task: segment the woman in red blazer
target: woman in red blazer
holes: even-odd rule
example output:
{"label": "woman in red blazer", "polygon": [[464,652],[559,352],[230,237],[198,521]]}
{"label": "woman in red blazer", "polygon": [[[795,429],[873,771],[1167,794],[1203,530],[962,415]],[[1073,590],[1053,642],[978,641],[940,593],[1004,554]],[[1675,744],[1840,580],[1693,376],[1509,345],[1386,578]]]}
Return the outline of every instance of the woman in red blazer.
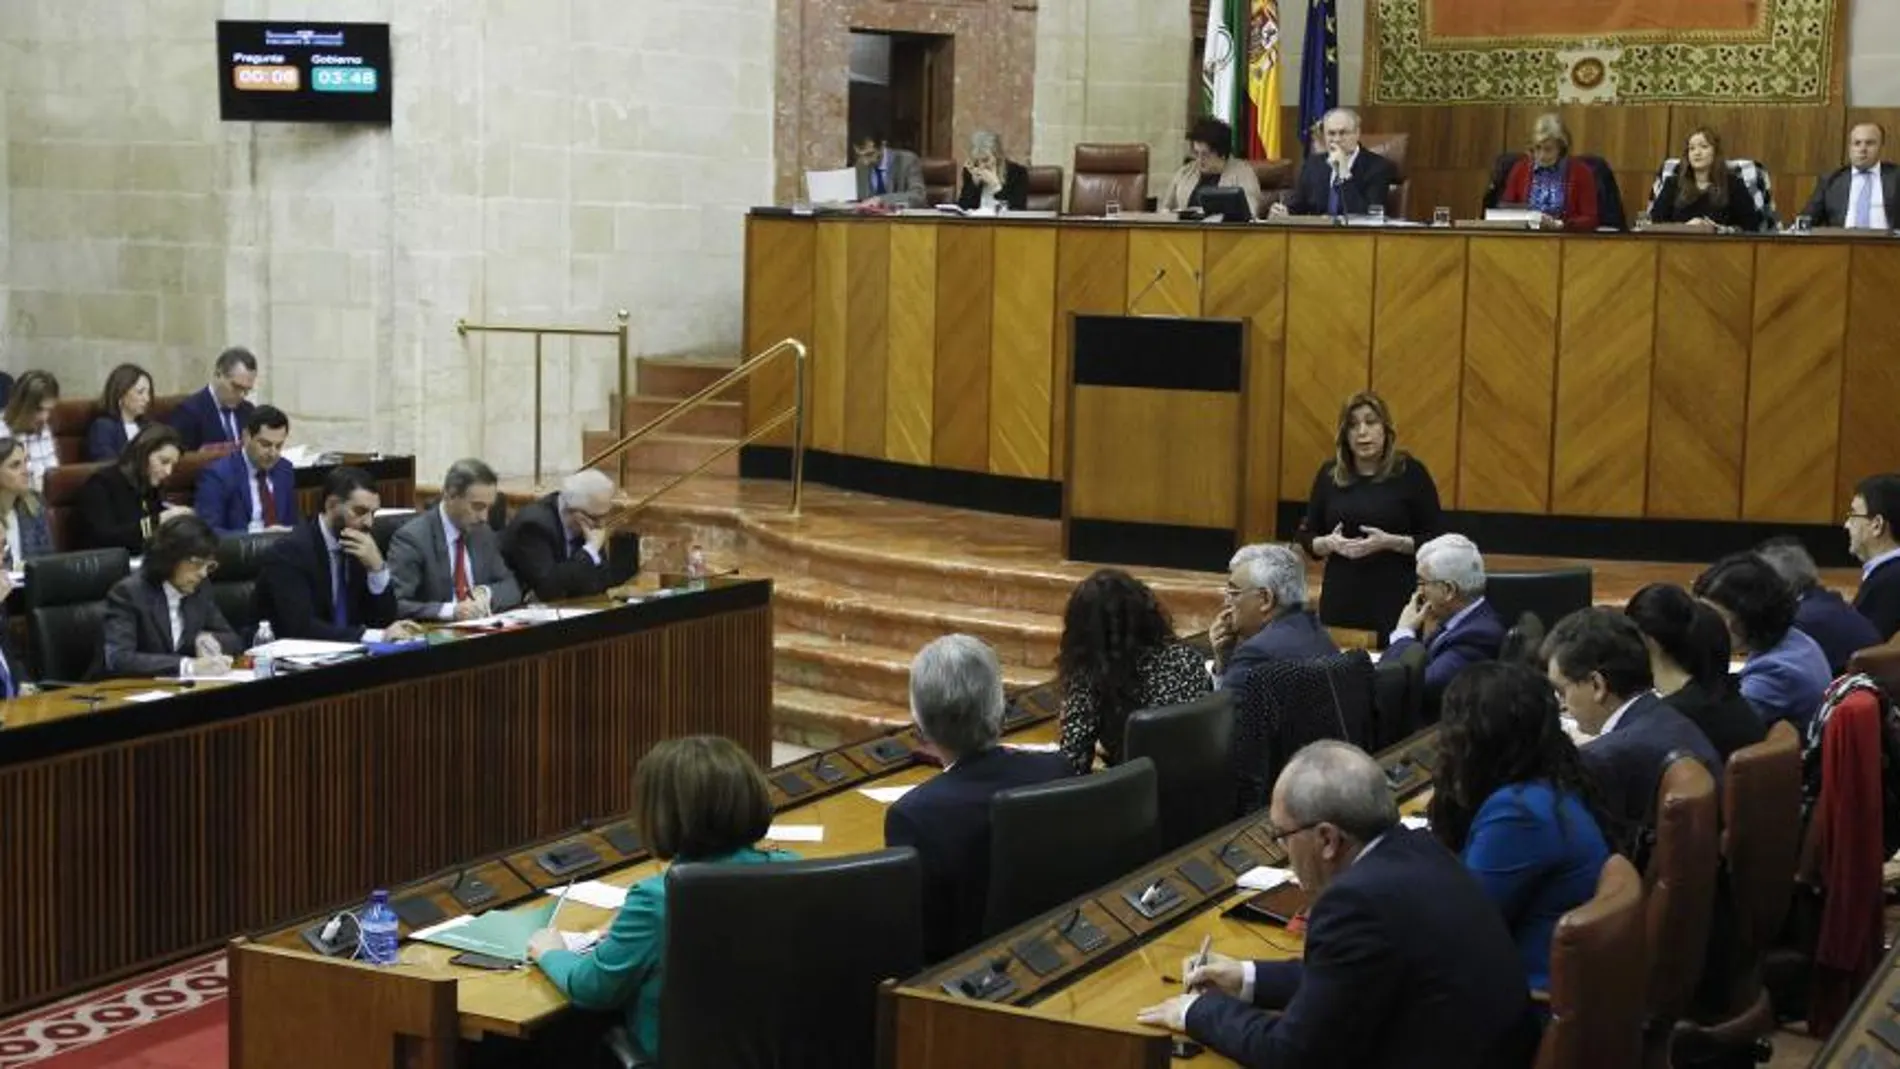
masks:
{"label": "woman in red blazer", "polygon": [[1594,174],[1588,165],[1569,155],[1570,137],[1559,116],[1552,113],[1540,116],[1534,124],[1530,148],[1526,157],[1516,162],[1508,173],[1500,195],[1500,204],[1529,205],[1544,215],[1543,228],[1590,232],[1598,228],[1600,217]]}

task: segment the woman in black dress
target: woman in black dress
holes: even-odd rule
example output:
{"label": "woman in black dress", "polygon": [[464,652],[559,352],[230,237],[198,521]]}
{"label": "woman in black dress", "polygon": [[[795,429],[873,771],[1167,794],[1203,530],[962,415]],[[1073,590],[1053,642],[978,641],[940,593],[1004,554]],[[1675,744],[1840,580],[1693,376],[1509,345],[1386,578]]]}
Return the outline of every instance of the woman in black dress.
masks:
{"label": "woman in black dress", "polygon": [[1297,539],[1312,557],[1325,560],[1319,618],[1329,626],[1385,633],[1393,627],[1415,586],[1414,553],[1416,546],[1441,533],[1440,499],[1433,479],[1422,462],[1396,447],[1397,431],[1384,400],[1367,390],[1351,397],[1342,409],[1336,436],[1336,456],[1322,465],[1316,477]]}
{"label": "woman in black dress", "polygon": [[1754,232],[1761,228],[1761,214],[1752,195],[1740,175],[1730,170],[1723,152],[1719,135],[1707,127],[1697,127],[1686,139],[1681,168],[1665,179],[1650,209],[1651,222],[1670,222]]}

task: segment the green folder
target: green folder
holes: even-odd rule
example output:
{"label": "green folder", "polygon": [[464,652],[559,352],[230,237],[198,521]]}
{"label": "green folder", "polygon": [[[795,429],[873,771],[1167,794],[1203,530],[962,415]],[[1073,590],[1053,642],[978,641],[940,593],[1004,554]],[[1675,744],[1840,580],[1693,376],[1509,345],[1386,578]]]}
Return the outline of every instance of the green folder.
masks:
{"label": "green folder", "polygon": [[520,961],[527,957],[527,942],[535,932],[547,927],[558,904],[558,900],[550,899],[545,904],[531,908],[488,911],[463,924],[437,930],[425,936],[411,936],[436,944],[504,959]]}

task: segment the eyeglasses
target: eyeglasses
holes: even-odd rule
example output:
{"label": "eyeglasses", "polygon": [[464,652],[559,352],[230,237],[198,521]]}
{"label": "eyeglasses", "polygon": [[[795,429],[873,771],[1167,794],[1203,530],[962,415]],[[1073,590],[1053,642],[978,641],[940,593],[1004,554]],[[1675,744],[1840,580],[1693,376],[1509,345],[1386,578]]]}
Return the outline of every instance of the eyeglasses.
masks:
{"label": "eyeglasses", "polygon": [[215,573],[218,568],[218,563],[215,559],[205,558],[188,558],[180,563],[200,571],[207,575]]}
{"label": "eyeglasses", "polygon": [[1849,521],[1860,519],[1864,520],[1873,518],[1872,514],[1849,511],[1846,515],[1845,519]]}
{"label": "eyeglasses", "polygon": [[1267,837],[1283,851],[1287,849],[1287,841],[1292,837],[1303,832],[1317,827],[1320,822],[1314,822],[1298,826],[1294,828],[1282,831],[1277,829],[1272,829],[1267,832]]}
{"label": "eyeglasses", "polygon": [[1223,596],[1224,600],[1231,603],[1248,594],[1259,593],[1264,588],[1240,588],[1229,584],[1223,588]]}

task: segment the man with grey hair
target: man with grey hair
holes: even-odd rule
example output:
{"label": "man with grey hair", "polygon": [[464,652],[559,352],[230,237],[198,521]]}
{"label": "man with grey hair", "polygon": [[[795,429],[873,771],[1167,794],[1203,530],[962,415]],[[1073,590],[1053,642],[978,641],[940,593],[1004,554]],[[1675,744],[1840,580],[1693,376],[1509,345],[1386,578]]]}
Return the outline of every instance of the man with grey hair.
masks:
{"label": "man with grey hair", "polygon": [[923,875],[922,898],[925,959],[942,961],[980,940],[989,879],[991,798],[999,791],[1060,778],[1069,772],[1062,754],[1019,751],[997,745],[1005,708],[1001,668],[994,650],[978,638],[956,633],[926,644],[911,664],[909,689],[912,715],[919,732],[943,759],[944,771],[898,799],[887,813],[884,832],[887,846],[913,846],[918,852]]}
{"label": "man with grey hair", "polygon": [[1350,109],[1334,108],[1322,119],[1322,133],[1326,146],[1325,155],[1310,155],[1303,163],[1291,198],[1269,210],[1269,218],[1283,218],[1288,215],[1325,215],[1335,217],[1367,214],[1370,208],[1385,209],[1388,189],[1398,181],[1397,168],[1386,158],[1360,146],[1360,117]]}
{"label": "man with grey hair", "polygon": [[455,461],[444,475],[440,502],[399,527],[392,540],[388,561],[402,618],[445,621],[474,619],[518,605],[523,600],[520,586],[503,559],[488,517],[499,494],[498,477],[489,465],[476,457]]}
{"label": "man with grey hair", "polygon": [[1238,691],[1246,676],[1264,662],[1276,659],[1303,659],[1328,656],[1339,652],[1328,631],[1307,608],[1308,590],[1305,561],[1297,549],[1286,544],[1266,543],[1244,546],[1231,558],[1223,608],[1211,626],[1209,636],[1213,647],[1221,689]]}
{"label": "man with grey hair", "polygon": [[613,534],[608,524],[614,505],[615,487],[610,477],[595,469],[585,469],[567,476],[558,493],[550,494],[521,508],[511,519],[500,540],[504,559],[523,587],[542,602],[596,596],[631,579],[638,566],[638,541],[631,533]]}
{"label": "man with grey hair", "polygon": [[1430,540],[1417,548],[1415,556],[1416,590],[1401,614],[1385,656],[1401,656],[1408,647],[1423,642],[1428,652],[1424,694],[1427,721],[1436,721],[1440,697],[1456,675],[1470,664],[1498,658],[1508,626],[1484,597],[1486,578],[1483,560],[1476,544],[1461,534],[1446,534]]}
{"label": "man with grey hair", "polygon": [[1304,956],[1292,961],[1248,962],[1213,953],[1184,963],[1185,994],[1138,1012],[1137,1021],[1182,1032],[1250,1069],[1327,1065],[1390,1069],[1497,1069],[1528,1064],[1539,1035],[1514,941],[1499,910],[1456,856],[1425,831],[1403,828],[1383,770],[1365,751],[1331,739],[1311,744],[1292,757],[1275,786],[1269,816],[1309,904]]}
{"label": "man with grey hair", "polygon": [[1782,536],[1763,543],[1755,550],[1793,590],[1797,603],[1794,625],[1820,645],[1835,678],[1845,673],[1849,659],[1859,650],[1883,644],[1885,640],[1876,627],[1837,592],[1821,585],[1817,565],[1805,546],[1793,536]]}
{"label": "man with grey hair", "polygon": [[1008,160],[1000,136],[990,130],[978,130],[972,135],[969,156],[962,170],[958,206],[967,211],[981,210],[992,212],[1001,209],[1020,211],[1027,207],[1029,176],[1027,166]]}

